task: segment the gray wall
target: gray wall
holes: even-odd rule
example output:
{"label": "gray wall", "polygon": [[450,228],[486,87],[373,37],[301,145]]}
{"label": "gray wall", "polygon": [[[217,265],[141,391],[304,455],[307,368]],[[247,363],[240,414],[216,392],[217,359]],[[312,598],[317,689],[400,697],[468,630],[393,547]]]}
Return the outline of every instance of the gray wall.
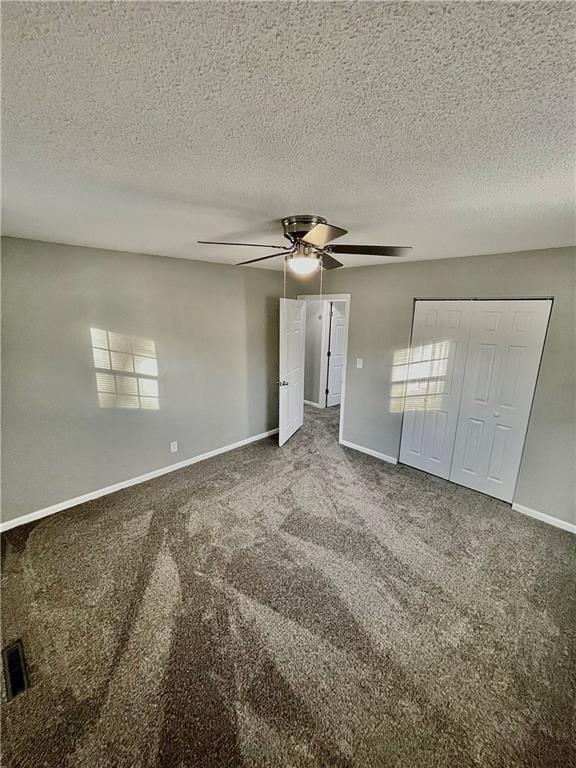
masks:
{"label": "gray wall", "polygon": [[306,330],[305,363],[304,399],[319,405],[320,372],[321,366],[322,322],[322,308],[325,303],[319,300],[312,300],[307,302],[306,309]]}
{"label": "gray wall", "polygon": [[[277,427],[278,297],[282,288],[282,273],[181,260],[6,238],[3,242],[3,366],[3,521],[10,519],[252,436]],[[160,406],[158,411],[103,409],[98,407],[89,330],[91,326],[155,341],[159,368]],[[169,453],[169,442],[179,441],[179,453]]]}
{"label": "gray wall", "polygon": [[[2,368],[3,372],[3,517],[4,521],[249,437],[277,426],[277,299],[283,287],[280,273],[6,238],[3,242]],[[401,416],[387,411],[393,350],[408,346],[413,297],[514,297],[554,295],[555,301],[515,499],[520,504],[575,523],[575,329],[576,250],[574,248],[341,270],[327,273],[324,291],[352,293],[344,439],[393,456],[398,456]],[[159,365],[160,411],[154,412],[98,408],[89,332],[91,326],[155,340]],[[293,282],[290,294],[311,292],[309,283]],[[179,440],[179,453],[169,454],[169,441]],[[355,357],[364,357],[364,369],[355,369]]]}
{"label": "gray wall", "polygon": [[[528,252],[338,270],[327,272],[325,292],[351,292],[351,309],[344,423],[344,439],[394,457],[398,457],[401,428],[401,414],[389,412],[387,404],[390,393],[390,372],[393,353],[409,344],[414,297],[462,298],[467,297],[527,297],[554,296],[555,300],[523,456],[515,499],[517,503],[563,520],[576,523],[575,453],[576,433],[575,343],[576,297],[576,249],[563,248]],[[364,358],[363,369],[355,368],[356,357]]]}

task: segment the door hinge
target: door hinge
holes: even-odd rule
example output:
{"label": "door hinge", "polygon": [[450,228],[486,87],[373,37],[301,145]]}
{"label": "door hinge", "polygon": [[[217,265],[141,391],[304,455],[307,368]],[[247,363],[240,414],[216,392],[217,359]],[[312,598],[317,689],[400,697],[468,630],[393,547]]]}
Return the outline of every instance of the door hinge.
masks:
{"label": "door hinge", "polygon": [[331,357],[331,352],[332,351],[328,350],[327,355],[327,357]]}
{"label": "door hinge", "polygon": [[325,391],[326,396],[327,395],[329,394],[329,390],[327,388]]}

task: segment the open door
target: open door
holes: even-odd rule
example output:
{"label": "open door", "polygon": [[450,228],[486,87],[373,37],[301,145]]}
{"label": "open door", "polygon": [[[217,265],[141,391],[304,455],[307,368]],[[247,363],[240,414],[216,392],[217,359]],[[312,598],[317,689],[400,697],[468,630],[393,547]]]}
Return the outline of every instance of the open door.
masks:
{"label": "open door", "polygon": [[303,424],[304,404],[304,379],[306,302],[301,300],[285,299],[280,299],[279,379],[279,446],[283,445]]}
{"label": "open door", "polygon": [[328,364],[328,369],[326,391],[326,407],[340,405],[343,373],[344,352],[346,329],[345,303],[341,302],[330,302]]}

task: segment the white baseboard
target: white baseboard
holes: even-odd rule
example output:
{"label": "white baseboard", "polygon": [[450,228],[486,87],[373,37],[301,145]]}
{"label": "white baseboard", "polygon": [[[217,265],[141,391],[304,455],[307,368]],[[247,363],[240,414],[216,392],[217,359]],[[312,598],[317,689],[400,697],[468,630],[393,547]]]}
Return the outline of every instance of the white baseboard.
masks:
{"label": "white baseboard", "polygon": [[572,533],[576,535],[576,524],[565,521],[516,503],[512,503],[512,509],[523,514],[544,522]]}
{"label": "white baseboard", "polygon": [[144,474],[82,495],[27,514],[0,524],[0,531],[3,532],[18,526],[23,525],[78,505],[175,471],[210,458],[220,454],[228,452],[278,433],[279,429],[273,429],[231,444],[227,445],[182,461]]}
{"label": "white baseboard", "polygon": [[340,440],[340,444],[352,449],[366,454],[389,463],[396,465],[397,463],[397,458],[393,457],[387,455],[365,447],[344,440]]}
{"label": "white baseboard", "polygon": [[323,407],[321,404],[306,400],[304,400],[304,404],[307,405],[317,408],[322,409]]}

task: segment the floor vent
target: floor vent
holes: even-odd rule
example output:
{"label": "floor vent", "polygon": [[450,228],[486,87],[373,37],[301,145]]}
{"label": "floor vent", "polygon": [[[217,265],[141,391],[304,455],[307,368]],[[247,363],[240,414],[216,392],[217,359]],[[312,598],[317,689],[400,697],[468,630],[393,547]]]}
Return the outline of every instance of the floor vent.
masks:
{"label": "floor vent", "polygon": [[14,643],[6,647],[2,652],[2,656],[7,700],[9,701],[19,694],[25,691],[28,687],[28,682],[22,641],[19,640]]}

